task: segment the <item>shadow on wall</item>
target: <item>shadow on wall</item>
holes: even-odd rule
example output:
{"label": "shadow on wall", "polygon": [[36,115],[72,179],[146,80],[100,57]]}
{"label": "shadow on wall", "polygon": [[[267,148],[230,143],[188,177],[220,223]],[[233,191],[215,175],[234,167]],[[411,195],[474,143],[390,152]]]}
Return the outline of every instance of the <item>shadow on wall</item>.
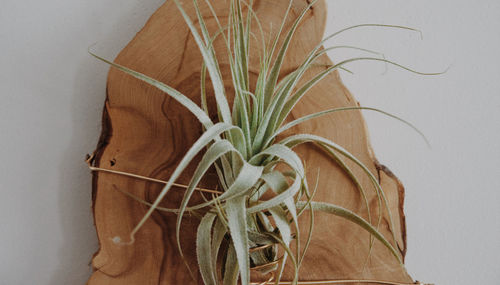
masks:
{"label": "shadow on wall", "polygon": [[[68,148],[63,150],[64,161],[58,166],[62,177],[59,186],[59,213],[63,239],[63,243],[56,254],[59,260],[58,270],[53,273],[49,284],[85,284],[93,271],[90,266],[92,255],[98,250],[98,243],[93,221],[91,206],[91,175],[84,162],[85,154],[93,151],[100,135],[102,110],[105,98],[105,83],[109,67],[93,58],[87,52],[87,48],[94,42],[89,42],[74,54],[81,59],[74,68],[77,69],[73,94],[67,94],[71,97],[72,115],[72,133],[63,135],[72,135]],[[112,59],[132,38],[139,31],[150,16],[164,1],[155,0],[146,2],[135,2],[130,9],[125,12],[120,10],[121,15],[114,23],[110,24],[110,30],[103,32],[96,32],[97,45],[91,48],[99,54]],[[92,31],[99,31],[103,29],[101,24],[89,20],[85,28]],[[87,19],[91,19],[92,15],[88,15]]]}

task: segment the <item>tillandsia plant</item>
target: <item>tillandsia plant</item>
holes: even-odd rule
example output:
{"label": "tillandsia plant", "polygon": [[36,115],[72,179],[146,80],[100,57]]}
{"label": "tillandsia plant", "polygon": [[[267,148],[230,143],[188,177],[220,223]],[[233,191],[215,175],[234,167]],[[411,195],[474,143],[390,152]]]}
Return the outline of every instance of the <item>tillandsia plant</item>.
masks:
{"label": "tillandsia plant", "polygon": [[[387,200],[377,179],[362,162],[334,142],[313,134],[284,135],[285,131],[306,121],[334,112],[362,109],[377,111],[412,125],[399,118],[374,108],[354,107],[335,108],[287,121],[288,115],[309,90],[329,74],[344,67],[347,63],[362,60],[382,61],[418,73],[384,58],[374,57],[352,58],[330,66],[299,86],[304,75],[316,62],[319,57],[328,51],[339,47],[356,48],[347,46],[335,46],[323,49],[324,42],[347,30],[365,26],[393,27],[414,30],[406,27],[370,24],[349,27],[327,37],[306,55],[302,63],[285,77],[279,80],[279,75],[288,48],[299,24],[315,1],[309,4],[293,22],[290,28],[285,32],[284,27],[292,5],[291,0],[277,34],[267,43],[259,19],[252,10],[252,0],[247,3],[239,0],[228,1],[229,13],[227,26],[222,25],[209,1],[205,0],[219,28],[215,34],[209,33],[197,2],[193,0],[199,29],[195,25],[178,0],[174,0],[197,44],[203,58],[201,78],[201,106],[166,84],[93,54],[114,67],[161,90],[181,104],[199,120],[203,127],[203,133],[184,156],[153,203],[133,197],[150,208],[131,233],[130,242],[134,242],[134,236],[156,209],[177,214],[176,235],[178,248],[183,258],[181,243],[182,218],[187,213],[196,213],[200,219],[196,240],[199,269],[205,285],[225,284],[250,284],[250,268],[258,269],[262,273],[276,272],[275,279],[278,284],[287,261],[292,263],[295,272],[293,283],[297,282],[299,269],[310,241],[314,222],[314,211],[323,211],[346,219],[364,228],[371,234],[370,247],[377,238],[399,261],[399,255],[389,241],[378,232],[383,210],[387,211],[392,228],[393,224]],[[368,210],[368,221],[348,210],[333,204],[312,201],[317,187],[311,187],[306,178],[305,164],[294,150],[295,146],[310,142],[323,149],[349,176],[356,184]],[[160,203],[192,160],[199,154],[203,154],[187,186],[180,206],[176,210],[159,207]],[[343,159],[349,159],[362,169],[373,185],[380,206],[377,219],[371,218],[365,190],[350,169],[343,163]],[[195,206],[189,203],[200,182],[210,169],[216,169],[220,191]],[[223,38],[229,60],[234,100],[230,105],[213,42],[219,37]],[[249,70],[250,52],[254,48],[259,49],[260,68],[255,86],[251,86]],[[310,226],[303,249],[300,242],[302,238],[297,218],[306,211],[310,211]],[[217,122],[210,118],[206,89],[208,75],[213,89],[217,110]],[[261,47],[250,46],[251,37],[260,38]],[[256,25],[261,33],[258,37],[251,32],[251,25]],[[247,6],[246,16],[241,6]]]}

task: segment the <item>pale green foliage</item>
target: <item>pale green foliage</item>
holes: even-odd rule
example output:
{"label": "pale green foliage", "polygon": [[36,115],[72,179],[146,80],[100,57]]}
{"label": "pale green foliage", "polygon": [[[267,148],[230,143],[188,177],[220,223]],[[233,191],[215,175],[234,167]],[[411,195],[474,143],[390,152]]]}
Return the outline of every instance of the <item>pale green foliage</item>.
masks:
{"label": "pale green foliage", "polygon": [[[296,29],[314,1],[298,16],[289,30],[284,34],[283,26],[291,8],[291,0],[278,32],[268,47],[261,33],[260,59],[260,70],[255,87],[251,87],[249,78],[250,38],[254,35],[249,32],[252,22],[262,32],[258,19],[250,8],[245,17],[239,0],[229,0],[230,10],[228,26],[222,28],[208,0],[206,2],[219,26],[219,31],[213,35],[209,34],[196,0],[193,0],[197,13],[198,31],[178,0],[174,0],[185,20],[201,52],[204,62],[201,79],[201,107],[173,88],[147,76],[94,55],[114,67],[156,87],[180,103],[196,116],[204,128],[204,132],[185,155],[154,202],[150,203],[134,197],[136,200],[149,206],[149,210],[130,235],[133,242],[135,234],[156,209],[177,213],[177,242],[182,257],[181,238],[181,224],[184,213],[196,211],[203,214],[198,230],[196,240],[198,262],[203,280],[207,285],[223,284],[234,285],[240,278],[242,285],[250,282],[250,267],[263,265],[277,260],[278,246],[285,254],[280,268],[276,265],[263,271],[277,270],[277,282],[280,277],[285,262],[288,258],[295,268],[295,282],[298,277],[298,269],[308,247],[300,249],[300,230],[296,219],[305,211],[311,211],[311,227],[308,231],[307,246],[311,238],[315,210],[330,213],[351,221],[367,230],[372,236],[380,241],[399,259],[397,251],[377,230],[382,214],[383,207],[379,207],[378,223],[373,227],[365,190],[344,162],[344,158],[354,162],[369,177],[381,205],[384,204],[392,227],[393,222],[384,193],[377,180],[367,167],[346,150],[328,139],[310,134],[298,134],[276,141],[277,135],[305,121],[334,112],[364,109],[376,111],[401,120],[394,116],[373,108],[354,107],[334,108],[316,113],[285,123],[286,118],[304,95],[327,75],[350,62],[360,60],[374,60],[395,64],[383,58],[369,57],[348,59],[325,69],[299,87],[298,85],[304,74],[323,53],[334,48],[354,48],[347,46],[339,46],[321,50],[324,40],[306,56],[303,63],[286,77],[277,81],[285,55]],[[368,210],[369,222],[352,212],[332,204],[311,201],[314,193],[309,190],[304,164],[292,148],[305,142],[319,145],[349,176],[359,189]],[[205,151],[192,176],[179,209],[162,209],[159,204],[194,157]],[[216,169],[223,193],[197,205],[187,206],[197,186],[212,166]],[[233,106],[229,104],[214,48],[212,44],[217,37],[223,37],[229,58],[231,77],[235,96]],[[207,70],[214,91],[219,122],[213,122],[209,116],[206,95]],[[349,29],[366,26],[394,27],[408,29],[404,27],[371,24],[351,27],[329,36],[325,40]],[[221,253],[226,251],[223,273],[217,271]],[[270,244],[274,245],[262,250],[249,252],[250,248]],[[272,190],[274,197],[263,201],[262,194]],[[295,240],[294,252],[289,248]],[[278,47],[279,38],[283,38],[282,45]]]}

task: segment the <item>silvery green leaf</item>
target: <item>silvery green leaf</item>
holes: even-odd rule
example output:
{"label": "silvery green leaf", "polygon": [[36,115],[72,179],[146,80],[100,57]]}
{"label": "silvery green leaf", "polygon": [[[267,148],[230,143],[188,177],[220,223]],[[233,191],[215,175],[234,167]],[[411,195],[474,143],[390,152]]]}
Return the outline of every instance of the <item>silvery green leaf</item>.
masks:
{"label": "silvery green leaf", "polygon": [[[211,251],[212,255],[212,264],[217,265],[217,258],[219,254],[220,248],[225,237],[227,232],[227,229],[223,222],[219,219],[216,219],[216,221],[214,227],[213,227]],[[214,273],[217,278],[217,275],[214,271]],[[214,269],[215,271],[216,269],[216,265]]]}
{"label": "silvery green leaf", "polygon": [[[272,171],[263,175],[262,174],[262,179],[276,194],[280,194],[287,190],[289,187],[288,183],[285,177],[281,172],[277,171]],[[297,220],[297,213],[294,200],[292,194],[292,197],[283,197],[283,199],[280,198],[289,210],[295,223]],[[276,206],[272,205],[271,207]]]}
{"label": "silvery green leaf", "polygon": [[172,186],[192,160],[203,148],[211,142],[217,139],[221,139],[218,137],[223,133],[236,127],[223,123],[218,123],[207,129],[202,135],[191,147],[179,163],[169,179],[167,183],[161,191],[153,204],[138,224],[134,229],[131,234],[131,239],[133,240],[134,235],[151,215],[158,206],[168,192]]}
{"label": "silvery green leaf", "polygon": [[180,233],[181,223],[183,215],[186,210],[188,204],[195,190],[201,180],[210,167],[222,156],[229,152],[236,150],[229,141],[225,140],[220,140],[211,145],[206,152],[202,158],[193,174],[188,186],[184,194],[184,196],[180,206],[176,224],[176,234],[177,244],[181,257],[183,257],[183,252],[181,248],[180,237]]}
{"label": "silvery green leaf", "polygon": [[367,57],[356,57],[358,58],[353,58],[342,61],[329,67],[325,71],[320,72],[311,79],[305,83],[302,87],[297,90],[295,94],[288,100],[283,109],[283,113],[285,116],[280,119],[284,119],[294,107],[297,103],[308,91],[329,74],[343,66],[348,63],[359,61],[377,61],[387,63],[393,65],[410,72],[421,75],[435,75],[442,74],[442,72],[436,73],[426,73],[417,71],[407,67],[386,59],[381,58]]}
{"label": "silvery green leaf", "polygon": [[[268,200],[259,202],[258,204],[253,206],[248,209],[248,213],[254,213],[268,209],[277,206],[282,203],[286,200],[294,197],[294,196],[299,190],[302,182],[300,178],[297,176],[292,184],[285,190],[276,196]],[[267,181],[271,179],[270,177],[266,177]]]}
{"label": "silvery green leaf", "polygon": [[166,93],[189,110],[203,125],[206,128],[211,127],[213,123],[206,113],[197,105],[191,100],[187,97],[175,89],[161,82],[154,79],[143,74],[120,65],[107,60],[91,52],[88,52],[93,56],[102,61],[105,62],[121,71],[122,71],[132,76],[153,86]]}
{"label": "silvery green leaf", "polygon": [[319,46],[323,45],[326,41],[331,39],[336,36],[349,30],[355,29],[363,27],[374,27],[393,28],[407,30],[421,33],[421,31],[420,30],[409,27],[397,25],[378,24],[374,24],[369,23],[365,24],[360,24],[347,27],[340,30],[325,37],[318,45]]}
{"label": "silvery green leaf", "polygon": [[238,262],[233,244],[231,243],[230,243],[226,257],[225,267],[223,279],[223,285],[233,285],[237,284],[239,272],[239,267]]}
{"label": "silvery green leaf", "polygon": [[[377,192],[377,196],[379,199],[382,198],[389,217],[390,228],[392,231],[394,241],[397,241],[394,231],[395,228],[392,216],[386,196],[377,179],[365,165],[354,156],[342,147],[335,143],[325,138],[319,136],[308,134],[302,134],[298,135],[294,135],[286,138],[280,142],[292,148],[297,145],[303,143],[310,142],[318,144],[327,147],[331,148],[344,156],[352,161],[360,167],[367,175],[375,188]],[[379,217],[379,222],[380,224],[381,215]]]}
{"label": "silvery green leaf", "polygon": [[238,176],[234,182],[229,188],[229,189],[217,197],[207,202],[202,203],[197,205],[186,207],[186,210],[194,210],[203,208],[214,204],[217,202],[236,198],[247,194],[249,191],[255,184],[261,176],[263,168],[255,166],[245,162]]}
{"label": "silvery green leaf", "polygon": [[274,239],[270,238],[268,235],[253,231],[248,231],[249,240],[255,243],[255,244],[259,244],[261,245],[274,243]]}
{"label": "silvery green leaf", "polygon": [[[221,76],[218,64],[215,56],[209,47],[207,47],[203,40],[200,36],[197,30],[192,21],[183,8],[179,0],[174,0],[177,6],[190,30],[198,46],[208,70],[213,87],[215,96],[219,110],[222,116],[223,122],[228,123],[232,123],[231,114],[225,93],[224,86]],[[203,17],[199,18],[200,24],[203,27],[202,23],[204,23]],[[199,9],[198,5],[194,5],[197,10]]]}
{"label": "silvery green leaf", "polygon": [[[275,114],[274,108],[267,109],[269,101],[274,93],[284,57],[289,46],[291,40],[299,24],[307,12],[317,0],[314,0],[307,6],[295,20],[289,30],[277,55],[266,82],[264,93],[264,106],[267,110],[263,121],[259,126],[254,139],[254,143],[252,146],[254,152],[260,148],[269,127],[269,123],[273,114]],[[283,29],[286,18],[291,7],[292,1],[289,6],[277,37],[274,44],[276,44],[282,29]],[[274,50],[275,46],[274,45],[271,54],[271,58]]]}
{"label": "silvery green leaf", "polygon": [[[402,261],[398,253],[391,244],[391,243],[386,240],[384,236],[377,231],[374,227],[365,220],[353,212],[344,208],[332,204],[321,202],[311,202],[312,208],[317,211],[320,211],[332,214],[346,219],[357,224],[366,230],[386,246],[397,259],[401,264]],[[306,203],[303,201],[299,201],[297,204],[298,207],[303,207]]]}
{"label": "silvery green leaf", "polygon": [[210,233],[215,219],[216,215],[212,213],[207,213],[202,219],[198,227],[196,241],[196,248],[197,258],[200,270],[200,273],[205,284],[206,285],[217,285],[216,278],[214,272],[215,264],[212,263],[212,258],[211,237]]}
{"label": "silvery green leaf", "polygon": [[[286,51],[287,51],[291,40],[299,24],[302,20],[311,7],[314,5],[317,0],[313,0],[308,6],[306,6],[303,10],[300,15],[296,18],[288,32],[279,51],[277,55],[274,63],[270,71],[270,74],[266,86],[265,94],[272,94],[278,78]],[[282,29],[286,18],[285,16],[281,29]],[[286,14],[288,14],[290,7],[289,7]]]}
{"label": "silvery green leaf", "polygon": [[265,145],[267,144],[274,138],[279,134],[297,125],[307,121],[313,119],[329,114],[336,112],[342,111],[355,110],[368,110],[378,112],[385,115],[400,121],[407,125],[417,132],[425,140],[427,144],[429,144],[427,139],[423,133],[419,129],[409,122],[397,116],[381,110],[379,109],[368,107],[360,107],[354,106],[356,107],[347,107],[335,108],[322,111],[307,115],[300,118],[294,120],[286,124],[276,131],[268,140]]}
{"label": "silvery green leaf", "polygon": [[296,153],[292,151],[289,147],[283,144],[275,144],[260,152],[250,159],[250,163],[255,164],[264,159],[268,156],[272,158],[275,157],[280,159],[292,168],[300,177],[304,177],[304,168],[302,163],[300,159]]}
{"label": "silvery green leaf", "polygon": [[281,208],[281,207],[277,206],[276,207],[270,208],[268,210],[272,215],[279,230],[283,241],[288,245],[289,245],[292,239],[291,231],[286,212]]}
{"label": "silvery green leaf", "polygon": [[246,284],[250,283],[248,240],[246,217],[246,196],[240,196],[227,201],[225,207],[228,219],[228,224],[238,263],[242,284]]}

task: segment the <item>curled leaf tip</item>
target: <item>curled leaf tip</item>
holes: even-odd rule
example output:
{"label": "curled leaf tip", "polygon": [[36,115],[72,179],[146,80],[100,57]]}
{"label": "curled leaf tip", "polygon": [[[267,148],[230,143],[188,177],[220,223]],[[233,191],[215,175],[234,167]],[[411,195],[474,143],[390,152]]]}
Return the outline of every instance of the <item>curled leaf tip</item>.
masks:
{"label": "curled leaf tip", "polygon": [[135,243],[135,238],[132,236],[130,236],[130,241],[126,242],[123,241],[121,237],[117,236],[114,236],[116,237],[110,238],[112,242],[116,245],[123,246],[127,246],[131,245]]}

